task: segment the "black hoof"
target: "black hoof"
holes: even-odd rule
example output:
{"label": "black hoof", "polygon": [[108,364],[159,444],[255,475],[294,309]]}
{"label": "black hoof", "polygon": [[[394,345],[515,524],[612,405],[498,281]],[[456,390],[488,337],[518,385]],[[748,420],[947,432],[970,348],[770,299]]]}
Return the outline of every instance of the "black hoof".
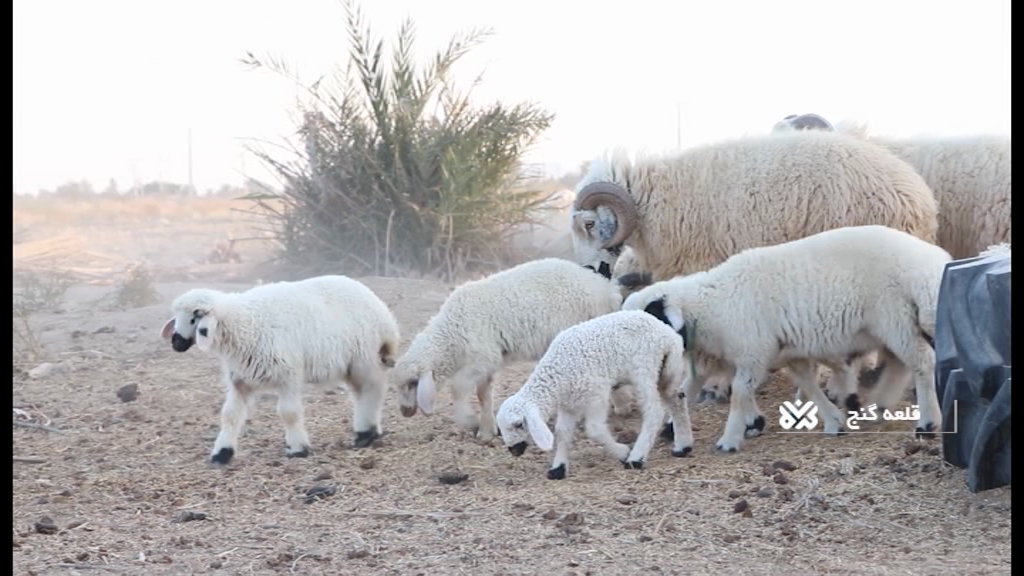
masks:
{"label": "black hoof", "polygon": [[369,447],[373,442],[381,437],[376,428],[377,427],[371,427],[370,429],[357,432],[355,436],[354,445],[355,448],[362,448]]}
{"label": "black hoof", "polygon": [[235,452],[234,448],[226,447],[221,449],[211,457],[210,463],[222,465],[228,464],[233,457]]}
{"label": "black hoof", "polygon": [[674,426],[672,422],[667,422],[663,428],[660,433],[660,436],[663,440],[670,441],[674,440]]}
{"label": "black hoof", "polygon": [[625,469],[636,469],[638,470],[643,468],[644,463],[641,459],[640,461],[624,461],[623,464]]}
{"label": "black hoof", "polygon": [[723,447],[723,445],[718,444],[720,445],[716,445],[716,450],[721,453],[736,453],[737,451],[736,447],[731,447],[727,449]]}
{"label": "black hoof", "polygon": [[747,431],[753,430],[757,430],[759,433],[764,431],[765,425],[765,421],[764,416],[760,415],[755,418],[754,422],[746,427]]}
{"label": "black hoof", "polygon": [[297,451],[286,451],[287,458],[305,458],[309,456],[310,452],[309,447],[305,446]]}
{"label": "black hoof", "polygon": [[936,437],[934,424],[930,423],[925,426],[916,428],[915,435],[917,438],[932,439]]}
{"label": "black hoof", "polygon": [[685,457],[691,454],[692,450],[692,447],[686,447],[681,450],[672,450],[672,455],[675,457]]}
{"label": "black hoof", "polygon": [[861,403],[857,394],[852,394],[846,397],[845,404],[847,411],[859,411],[861,408]]}
{"label": "black hoof", "polygon": [[549,469],[547,472],[547,478],[551,480],[560,480],[566,477],[566,464],[562,464],[557,467]]}

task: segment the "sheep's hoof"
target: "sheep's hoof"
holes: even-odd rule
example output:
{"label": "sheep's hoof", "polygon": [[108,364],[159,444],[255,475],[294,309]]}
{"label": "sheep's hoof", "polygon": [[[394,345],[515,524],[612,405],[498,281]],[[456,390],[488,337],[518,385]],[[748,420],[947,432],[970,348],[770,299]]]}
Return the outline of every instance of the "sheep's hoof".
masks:
{"label": "sheep's hoof", "polygon": [[235,452],[234,448],[228,447],[224,447],[211,456],[210,462],[213,464],[224,465],[228,464],[233,457]]}
{"label": "sheep's hoof", "polygon": [[672,455],[675,457],[685,457],[691,454],[693,448],[689,446],[679,450],[672,450]]}
{"label": "sheep's hoof", "polygon": [[736,446],[731,446],[722,441],[721,441],[716,444],[716,450],[721,453],[736,453],[738,450]]}
{"label": "sheep's hoof", "polygon": [[763,431],[765,427],[765,420],[762,415],[758,415],[752,424],[747,425],[745,432],[745,436],[748,438],[752,438],[760,435]]}
{"label": "sheep's hoof", "polygon": [[373,444],[373,442],[380,438],[382,436],[378,432],[376,427],[372,427],[366,430],[357,432],[355,436],[354,445],[355,448],[366,448]]}
{"label": "sheep's hoof", "polygon": [[286,456],[289,458],[304,458],[309,457],[310,451],[308,446],[303,446],[298,450],[286,449]]}
{"label": "sheep's hoof", "polygon": [[404,405],[400,407],[400,412],[403,417],[411,417],[415,415],[417,410],[416,406],[409,407]]}
{"label": "sheep's hoof", "polygon": [[915,431],[915,437],[917,438],[934,439],[936,435],[935,434],[935,426],[933,423],[929,423],[922,427],[917,427]]}
{"label": "sheep's hoof", "polygon": [[564,464],[559,465],[559,466],[552,468],[547,471],[547,478],[551,480],[560,480],[566,478],[566,465]]}
{"label": "sheep's hoof", "polygon": [[660,436],[663,440],[670,441],[674,440],[674,424],[671,422],[667,422],[663,428],[660,433]]}
{"label": "sheep's hoof", "polygon": [[643,469],[644,463],[642,459],[637,461],[624,461],[623,464],[625,469],[634,469],[638,470]]}

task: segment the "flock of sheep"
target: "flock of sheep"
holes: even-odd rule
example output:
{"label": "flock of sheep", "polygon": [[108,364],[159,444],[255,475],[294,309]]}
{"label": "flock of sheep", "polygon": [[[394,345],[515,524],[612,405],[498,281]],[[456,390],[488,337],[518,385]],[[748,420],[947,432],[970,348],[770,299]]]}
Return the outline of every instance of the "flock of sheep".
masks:
{"label": "flock of sheep", "polygon": [[[210,461],[224,465],[233,458],[254,400],[262,393],[276,394],[289,457],[308,456],[310,446],[301,404],[304,386],[347,386],[353,402],[354,446],[367,447],[382,434],[382,413],[389,386],[399,393],[401,415],[433,414],[438,387],[450,381],[455,422],[486,442],[497,434],[515,457],[524,453],[530,440],[541,450],[555,452],[547,478],[564,479],[576,425],[628,468],[642,468],[660,430],[677,458],[690,454],[695,446],[688,411],[705,398],[730,399],[729,415],[715,448],[730,453],[766,428],[752,392],[776,370],[787,368],[800,396],[818,404],[827,434],[842,433],[845,410],[857,410],[865,393],[882,409],[900,401],[912,383],[920,409],[916,432],[927,438],[943,427],[934,384],[936,300],[946,263],[1010,241],[1010,144],[1008,138],[884,140],[868,136],[863,127],[836,127],[817,114],[787,116],[768,133],[702,146],[669,156],[630,159],[620,152],[595,161],[578,184],[570,221],[574,257],[537,259],[457,287],[400,356],[400,324],[384,302],[365,285],[341,275],[256,286],[238,294],[198,288],[178,296],[161,334],[180,353],[195,346],[220,357],[226,396]],[[527,381],[495,411],[492,384],[495,373],[512,360],[537,363]],[[618,443],[607,426],[608,415],[628,412],[631,391],[643,416],[634,445]],[[861,388],[858,375],[872,357],[882,374],[872,391]],[[816,380],[819,364],[833,371],[824,392]],[[475,390],[480,412],[470,403]]]}

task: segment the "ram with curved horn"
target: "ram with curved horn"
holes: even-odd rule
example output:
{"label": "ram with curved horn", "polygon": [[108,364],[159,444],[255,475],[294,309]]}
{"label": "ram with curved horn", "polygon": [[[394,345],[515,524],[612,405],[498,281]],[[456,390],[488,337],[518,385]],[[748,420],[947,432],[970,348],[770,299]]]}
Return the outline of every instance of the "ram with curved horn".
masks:
{"label": "ram with curved horn", "polygon": [[632,252],[644,284],[708,269],[741,250],[790,241],[833,228],[874,224],[889,226],[934,243],[937,229],[937,205],[931,190],[911,166],[878,145],[845,134],[810,130],[738,138],[696,147],[668,156],[630,158],[620,150],[593,161],[576,187],[577,196],[569,217],[575,257],[581,264],[610,275],[625,247]]}

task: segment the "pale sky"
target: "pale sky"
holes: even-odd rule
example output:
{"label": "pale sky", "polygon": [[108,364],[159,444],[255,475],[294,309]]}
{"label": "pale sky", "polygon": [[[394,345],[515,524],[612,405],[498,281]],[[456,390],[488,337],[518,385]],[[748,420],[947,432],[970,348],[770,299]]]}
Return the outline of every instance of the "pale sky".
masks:
{"label": "pale sky", "polygon": [[[767,130],[784,115],[814,111],[835,122],[846,119],[869,122],[872,132],[886,135],[1010,133],[1010,0],[861,0],[845,2],[817,0],[579,1],[363,0],[362,7],[377,35],[391,40],[404,16],[416,20],[419,53],[427,58],[454,34],[475,27],[491,27],[496,35],[467,56],[455,73],[461,86],[484,72],[477,100],[534,101],[557,115],[554,123],[527,158],[557,175],[610,148],[675,149],[680,126],[683,147]],[[337,0],[14,0],[14,192],[28,193],[85,178],[101,190],[112,177],[122,187],[155,179],[187,182],[188,129],[192,131],[195,184],[200,191],[242,181],[245,175],[267,177],[257,161],[243,153],[241,139],[278,140],[293,132],[294,86],[268,71],[250,71],[238,61],[247,52],[282,56],[311,80],[345,59],[348,48],[342,4]]]}

